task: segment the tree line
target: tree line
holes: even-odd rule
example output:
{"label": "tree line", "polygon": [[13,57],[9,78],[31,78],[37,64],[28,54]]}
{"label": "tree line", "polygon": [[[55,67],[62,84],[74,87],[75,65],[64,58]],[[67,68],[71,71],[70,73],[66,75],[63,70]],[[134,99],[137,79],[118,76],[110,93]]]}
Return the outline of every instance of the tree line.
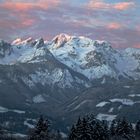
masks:
{"label": "tree line", "polygon": [[[49,129],[51,128],[48,120],[45,120],[41,115],[35,127],[33,128],[25,139],[28,140],[140,140],[140,120],[134,125],[131,124],[128,120],[124,118],[117,120],[113,120],[112,122],[108,123],[109,122],[102,120],[104,121],[97,120],[92,114],[84,117],[79,117],[76,123],[72,125],[71,129],[69,131],[67,138],[63,138],[60,132],[61,131],[56,131]],[[8,135],[1,129],[0,130],[0,140],[20,140],[12,137]]]}

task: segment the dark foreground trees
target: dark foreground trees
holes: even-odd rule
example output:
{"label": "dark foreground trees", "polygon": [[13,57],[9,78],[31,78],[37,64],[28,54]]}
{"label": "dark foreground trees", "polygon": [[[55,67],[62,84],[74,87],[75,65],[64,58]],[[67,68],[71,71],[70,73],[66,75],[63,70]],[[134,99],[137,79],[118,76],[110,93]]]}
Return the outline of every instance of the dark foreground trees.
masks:
{"label": "dark foreground trees", "polygon": [[11,136],[13,135],[11,135],[0,126],[0,140],[17,140],[13,137]]}
{"label": "dark foreground trees", "polygon": [[43,117],[44,116],[41,116],[37,123],[35,127],[32,131],[30,135],[28,136],[28,140],[49,140],[50,138],[49,129],[49,125],[48,120],[44,120]]}
{"label": "dark foreground trees", "polygon": [[134,139],[140,140],[140,136],[139,138],[140,132],[140,122],[139,120],[134,131],[134,129],[131,123],[130,123],[124,118],[121,120],[115,120],[110,124],[109,124],[105,121],[101,121],[94,119],[92,120],[94,121],[87,121],[90,119],[83,118],[81,119],[79,118],[76,124],[72,126],[70,133],[68,137],[68,140],[136,140]]}
{"label": "dark foreground trees", "polygon": [[44,120],[43,116],[40,116],[40,118],[37,123],[34,129],[32,129],[32,130],[28,137],[28,140],[62,140],[62,138],[60,133],[57,129],[57,131],[50,131],[50,125],[48,120]]}
{"label": "dark foreground trees", "polygon": [[[124,118],[120,120],[113,120],[113,121],[109,123],[106,121],[102,121],[95,119],[93,115],[91,115],[81,118],[80,117],[74,125],[73,124],[71,129],[72,130],[70,130],[67,138],[62,138],[61,132],[59,131],[51,130],[50,128],[49,121],[44,119],[42,116],[39,119],[36,125],[32,130],[28,136],[27,138],[21,140],[140,140],[140,121],[136,121],[138,122],[134,125],[133,125]],[[0,140],[16,140],[16,139],[2,128],[0,126]],[[18,137],[17,140],[20,140]]]}
{"label": "dark foreground trees", "polygon": [[70,140],[108,140],[109,138],[109,134],[108,127],[105,122],[106,121],[99,122],[101,121],[95,120],[93,117],[93,120],[88,117],[88,119],[86,118],[79,119],[75,125],[73,125],[68,138]]}

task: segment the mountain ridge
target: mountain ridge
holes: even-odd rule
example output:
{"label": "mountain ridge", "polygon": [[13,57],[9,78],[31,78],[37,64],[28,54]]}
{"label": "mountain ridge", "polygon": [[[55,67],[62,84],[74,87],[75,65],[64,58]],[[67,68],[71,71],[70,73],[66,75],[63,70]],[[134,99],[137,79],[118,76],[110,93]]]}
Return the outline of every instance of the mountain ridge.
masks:
{"label": "mountain ridge", "polygon": [[7,50],[8,52],[4,51],[0,46],[1,50],[0,52],[4,55],[0,60],[0,64],[10,64],[23,63],[34,63],[33,59],[37,59],[34,61],[40,61],[35,57],[45,56],[44,51],[45,50],[52,55],[59,61],[75,71],[80,73],[82,74],[91,80],[103,78],[101,77],[105,76],[109,76],[116,79],[120,76],[137,78],[137,76],[140,77],[136,70],[139,69],[139,59],[140,53],[139,49],[131,48],[127,48],[121,52],[111,47],[111,46],[107,41],[92,40],[88,38],[82,36],[78,37],[74,36],[70,36],[66,34],[60,34],[55,37],[50,41],[44,41],[43,38],[38,39],[34,41],[31,37],[25,40],[18,39],[14,41],[10,44],[9,43],[2,44],[2,42],[4,43],[4,41],[0,41],[2,46],[5,45],[9,46],[9,50]]}
{"label": "mountain ridge", "polygon": [[[64,131],[67,131],[69,124],[75,120],[78,116],[88,113],[93,113],[96,118],[104,119],[108,121],[119,117],[128,116],[129,120],[134,123],[138,119],[139,113],[140,96],[139,92],[140,72],[140,53],[139,49],[129,48],[120,51],[113,48],[110,44],[105,41],[92,40],[88,38],[65,35],[66,34],[60,34],[50,41],[44,41],[42,37],[36,40],[29,38],[25,40],[18,39],[12,42],[11,44],[4,41],[0,41],[0,95],[0,118],[5,114],[11,115],[9,117],[15,118],[15,116],[20,118],[21,116],[18,112],[24,112],[22,115],[25,122],[27,118],[34,119],[37,115],[42,114],[47,115],[55,124],[55,126]],[[9,120],[4,119],[3,126]],[[16,122],[18,127],[22,122]],[[60,121],[63,126],[63,128],[59,126]],[[12,110],[19,110],[16,112]]]}

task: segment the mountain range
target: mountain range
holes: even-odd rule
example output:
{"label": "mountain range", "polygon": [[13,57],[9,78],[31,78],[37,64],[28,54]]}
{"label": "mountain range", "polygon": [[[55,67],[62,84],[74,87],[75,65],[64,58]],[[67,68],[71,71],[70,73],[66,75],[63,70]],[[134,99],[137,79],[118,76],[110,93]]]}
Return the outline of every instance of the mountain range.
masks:
{"label": "mountain range", "polygon": [[[93,113],[97,119],[110,121],[116,118],[126,116],[133,124],[139,118],[140,114],[139,110],[140,108],[140,94],[139,90],[140,88],[139,84],[140,80],[140,49],[136,48],[128,48],[119,50],[112,47],[111,44],[106,41],[93,40],[82,36],[72,36],[65,34],[59,34],[50,41],[45,41],[41,38],[36,40],[31,38],[25,40],[17,39],[11,43],[1,40],[0,43],[0,116],[2,125],[7,129],[11,129],[11,126],[15,125],[15,129],[11,131],[18,131],[22,122],[25,127],[19,130],[20,133],[25,133],[25,128],[30,128],[40,113],[47,116],[54,122],[54,126],[65,132],[69,129],[70,123],[75,121],[78,116]],[[2,117],[7,115],[10,117]],[[11,116],[12,120],[8,120]],[[19,117],[18,121],[14,121]]]}

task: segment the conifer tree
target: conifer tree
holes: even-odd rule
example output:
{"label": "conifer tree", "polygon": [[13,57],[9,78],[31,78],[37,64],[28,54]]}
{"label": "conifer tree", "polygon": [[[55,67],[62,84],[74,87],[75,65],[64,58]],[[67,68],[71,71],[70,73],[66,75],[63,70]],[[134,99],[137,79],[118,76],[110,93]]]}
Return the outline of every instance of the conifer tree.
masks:
{"label": "conifer tree", "polygon": [[0,136],[4,134],[2,127],[0,125]]}
{"label": "conifer tree", "polygon": [[90,124],[89,124],[85,118],[83,118],[81,126],[81,132],[80,139],[83,140],[92,140],[92,128]]}
{"label": "conifer tree", "polygon": [[114,136],[115,136],[116,132],[116,121],[114,119],[111,123],[110,129],[110,133],[111,137]]}
{"label": "conifer tree", "polygon": [[59,130],[58,129],[56,133],[55,134],[55,135],[53,139],[56,140],[62,140],[62,137]]}
{"label": "conifer tree", "polygon": [[104,137],[103,138],[104,140],[108,140],[109,138],[109,134],[110,134],[109,130],[108,123],[107,121],[102,121],[101,126],[102,124],[103,129],[103,133]]}
{"label": "conifer tree", "polygon": [[97,120],[96,119],[94,115],[92,114],[88,115],[86,115],[86,119],[88,122],[89,123],[93,126],[92,127],[94,126]]}
{"label": "conifer tree", "polygon": [[116,133],[117,135],[122,137],[123,138],[127,139],[128,140],[134,140],[134,130],[131,124],[127,122],[125,118],[124,117],[122,121],[118,121],[116,128]]}
{"label": "conifer tree", "polygon": [[135,133],[136,137],[139,137],[140,139],[140,120],[138,121],[137,122],[135,128]]}
{"label": "conifer tree", "polygon": [[[108,130],[106,132],[104,124],[98,121],[97,121],[94,127],[93,128],[93,135],[92,136],[93,140],[95,139],[96,140],[108,140],[109,139]],[[107,127],[107,129],[108,129],[108,128]]]}
{"label": "conifer tree", "polygon": [[72,127],[71,132],[69,136],[69,140],[92,140],[92,127],[91,126],[86,119],[87,118],[83,118],[82,120],[79,118],[76,125]]}
{"label": "conifer tree", "polygon": [[0,140],[3,138],[4,133],[2,127],[0,125]]}
{"label": "conifer tree", "polygon": [[77,137],[76,132],[75,126],[73,125],[70,131],[70,133],[68,139],[71,140],[76,140]]}
{"label": "conifer tree", "polygon": [[29,137],[28,140],[49,140],[50,139],[49,134],[49,125],[48,120],[44,121],[43,117],[41,115],[40,118],[37,123],[35,128],[34,128],[32,133]]}

